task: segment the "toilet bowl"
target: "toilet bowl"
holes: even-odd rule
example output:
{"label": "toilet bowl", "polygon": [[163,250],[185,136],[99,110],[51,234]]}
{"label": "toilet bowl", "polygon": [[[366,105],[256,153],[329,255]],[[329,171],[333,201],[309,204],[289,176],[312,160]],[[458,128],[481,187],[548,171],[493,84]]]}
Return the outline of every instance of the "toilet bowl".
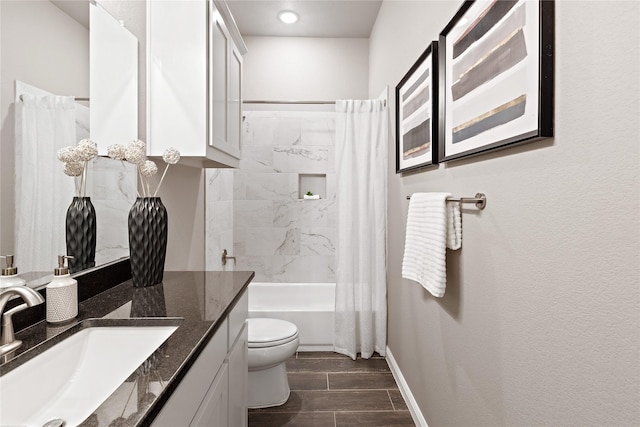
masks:
{"label": "toilet bowl", "polygon": [[289,399],[290,391],[286,371],[285,361],[295,353],[299,343],[298,330],[295,324],[283,320],[268,318],[249,318],[248,323],[248,363],[249,371],[248,375],[249,393],[248,408],[262,408],[282,405]]}

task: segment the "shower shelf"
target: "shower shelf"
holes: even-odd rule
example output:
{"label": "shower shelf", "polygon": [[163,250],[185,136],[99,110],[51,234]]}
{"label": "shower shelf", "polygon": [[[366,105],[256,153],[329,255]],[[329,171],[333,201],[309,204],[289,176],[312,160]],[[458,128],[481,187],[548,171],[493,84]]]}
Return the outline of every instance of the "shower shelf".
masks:
{"label": "shower shelf", "polygon": [[321,200],[322,199],[326,198],[327,193],[326,190],[326,174],[299,174],[298,193],[298,198],[302,200],[318,200],[316,199],[305,199],[306,192],[310,192],[314,195],[319,195]]}

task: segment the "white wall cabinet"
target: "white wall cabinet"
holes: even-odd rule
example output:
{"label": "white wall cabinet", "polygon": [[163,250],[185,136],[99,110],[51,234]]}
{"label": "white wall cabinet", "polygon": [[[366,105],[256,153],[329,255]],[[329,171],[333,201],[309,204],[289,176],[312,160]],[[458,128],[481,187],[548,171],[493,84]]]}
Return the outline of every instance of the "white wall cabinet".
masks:
{"label": "white wall cabinet", "polygon": [[147,103],[148,118],[147,140],[149,156],[161,156],[168,147],[176,147],[181,153],[181,163],[203,167],[237,167],[241,156],[242,56],[247,50],[224,1],[203,0],[177,1],[147,1],[148,72]]}
{"label": "white wall cabinet", "polygon": [[90,91],[91,105],[90,112],[90,138],[98,144],[99,155],[106,155],[109,146],[115,144],[125,144],[136,139],[138,134],[138,39],[98,3],[88,3],[90,22]]}
{"label": "white wall cabinet", "polygon": [[248,340],[246,320],[248,313],[248,293],[246,289],[228,315],[163,407],[152,424],[153,427],[174,427],[178,426],[201,427],[246,427],[248,423],[247,405],[248,401]]}

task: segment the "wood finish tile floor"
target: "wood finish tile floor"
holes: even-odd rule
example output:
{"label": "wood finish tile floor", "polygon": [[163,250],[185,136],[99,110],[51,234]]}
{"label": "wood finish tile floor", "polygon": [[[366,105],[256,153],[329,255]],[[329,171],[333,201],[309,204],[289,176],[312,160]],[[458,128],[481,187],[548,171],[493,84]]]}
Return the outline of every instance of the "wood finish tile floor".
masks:
{"label": "wood finish tile floor", "polygon": [[249,427],[356,427],[360,426],[375,427],[415,427],[410,414],[385,359],[377,355],[368,360],[359,358],[355,361],[345,356],[330,352],[300,352],[290,358],[286,363],[291,394],[289,400],[283,406],[260,409],[250,409],[248,415]]}

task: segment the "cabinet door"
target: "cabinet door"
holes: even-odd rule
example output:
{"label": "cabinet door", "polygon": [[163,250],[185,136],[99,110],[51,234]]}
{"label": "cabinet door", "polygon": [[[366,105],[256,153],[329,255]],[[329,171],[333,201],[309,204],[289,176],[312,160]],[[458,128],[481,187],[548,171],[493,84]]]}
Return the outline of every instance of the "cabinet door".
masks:
{"label": "cabinet door", "polygon": [[99,5],[89,3],[91,32],[89,32],[90,46],[90,84],[91,106],[89,110],[90,118],[90,138],[98,144],[99,155],[107,155],[107,146],[136,139],[138,134],[138,39]]}
{"label": "cabinet door", "polygon": [[229,66],[229,84],[228,93],[229,93],[227,118],[228,120],[228,141],[230,148],[239,155],[241,150],[242,132],[242,72],[243,62],[242,55],[233,43],[231,43]]}
{"label": "cabinet door", "polygon": [[248,388],[248,337],[247,324],[245,323],[236,341],[232,347],[228,355],[229,385],[229,426],[238,427],[247,427],[248,421],[247,416]]}
{"label": "cabinet door", "polygon": [[182,157],[201,157],[205,155],[207,145],[207,33],[206,4],[205,0],[197,1],[147,1],[149,39],[148,44],[148,88],[147,101],[148,121],[147,139],[150,156],[161,156],[168,147],[175,147],[180,151]]}
{"label": "cabinet door", "polygon": [[229,377],[227,363],[223,364],[210,388],[207,393],[190,426],[195,427],[222,427],[231,426],[234,424],[229,424],[228,411],[228,401],[229,397],[227,392]]}
{"label": "cabinet door", "polygon": [[[208,393],[213,388],[213,384],[220,379],[223,371],[226,379],[228,375],[225,360],[227,354],[228,332],[228,324],[226,318],[220,326],[210,341],[203,350],[163,407],[153,423],[152,427],[181,427],[190,425],[200,412],[204,404],[202,399],[207,400]],[[211,424],[208,426],[226,426],[226,424]],[[225,379],[224,386],[226,391],[227,383]],[[224,413],[228,413],[226,405]]]}
{"label": "cabinet door", "polygon": [[227,88],[229,35],[221,16],[211,0],[210,2],[209,39],[209,112],[209,146],[221,149],[227,146],[227,105],[228,97]]}
{"label": "cabinet door", "polygon": [[[209,133],[208,144],[210,148],[219,150],[237,159],[240,159],[239,140],[237,146],[231,142],[231,133],[229,127],[230,75],[230,64],[232,56],[231,52],[233,45],[230,34],[222,17],[212,1],[209,2],[210,15],[208,32],[209,30],[209,77],[209,109],[208,113]],[[237,99],[241,96],[238,92]]]}

